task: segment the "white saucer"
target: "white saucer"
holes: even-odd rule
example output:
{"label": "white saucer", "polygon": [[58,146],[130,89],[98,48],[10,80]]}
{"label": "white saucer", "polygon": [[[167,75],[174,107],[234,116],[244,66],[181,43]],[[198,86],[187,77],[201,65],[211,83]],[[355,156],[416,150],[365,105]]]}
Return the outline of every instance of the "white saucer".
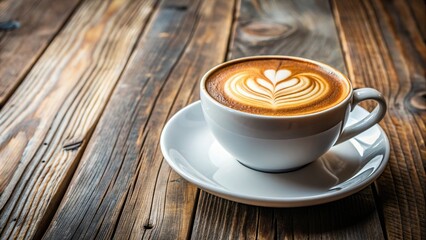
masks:
{"label": "white saucer", "polygon": [[[234,201],[254,205],[272,207],[294,207],[320,204],[343,198],[363,189],[375,180],[383,172],[389,157],[389,142],[383,130],[377,125],[355,137],[334,147],[322,157],[310,164],[296,171],[278,174],[261,172],[250,169],[242,165],[237,161],[217,143],[207,128],[202,112],[200,102],[195,102],[180,111],[170,119],[163,130],[161,137],[161,149],[165,158],[170,166],[182,177],[204,190],[213,194]],[[356,107],[349,117],[348,125],[365,116],[368,112],[360,107]]]}

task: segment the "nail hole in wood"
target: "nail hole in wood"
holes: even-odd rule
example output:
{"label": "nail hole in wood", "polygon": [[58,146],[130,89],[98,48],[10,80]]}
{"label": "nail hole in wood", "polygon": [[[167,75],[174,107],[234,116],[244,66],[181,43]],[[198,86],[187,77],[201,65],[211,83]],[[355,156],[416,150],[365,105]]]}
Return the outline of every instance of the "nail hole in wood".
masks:
{"label": "nail hole in wood", "polygon": [[144,225],[144,228],[147,229],[151,229],[155,226],[151,223],[148,223]]}

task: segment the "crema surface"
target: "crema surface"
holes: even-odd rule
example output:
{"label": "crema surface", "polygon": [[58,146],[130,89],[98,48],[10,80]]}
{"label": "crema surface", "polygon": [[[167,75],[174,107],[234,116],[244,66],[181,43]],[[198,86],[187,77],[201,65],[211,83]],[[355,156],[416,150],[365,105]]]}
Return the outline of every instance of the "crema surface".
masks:
{"label": "crema surface", "polygon": [[241,62],[237,62],[218,69],[207,78],[205,84],[209,94],[220,103],[234,109],[250,113],[275,116],[292,116],[301,115],[318,112],[334,106],[343,100],[349,93],[350,86],[347,80],[339,78],[332,70],[321,67],[311,63],[290,59],[257,59]]}

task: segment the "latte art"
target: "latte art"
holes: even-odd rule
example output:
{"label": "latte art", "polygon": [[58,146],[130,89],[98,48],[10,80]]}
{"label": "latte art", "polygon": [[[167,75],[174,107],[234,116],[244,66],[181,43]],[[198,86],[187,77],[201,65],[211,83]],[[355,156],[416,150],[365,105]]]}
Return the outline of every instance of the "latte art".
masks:
{"label": "latte art", "polygon": [[306,73],[292,74],[291,70],[284,69],[278,70],[268,69],[263,72],[263,74],[259,73],[259,77],[253,75],[253,72],[239,72],[229,78],[224,87],[225,93],[231,98],[238,102],[258,107],[269,107],[277,109],[305,105],[309,105],[320,100],[329,95],[331,89],[327,80],[317,74],[311,73]]}
{"label": "latte art", "polygon": [[350,86],[347,79],[343,79],[335,74],[335,70],[322,67],[309,62],[299,61],[294,59],[266,58],[238,62],[234,62],[221,68],[217,69],[209,75],[205,82],[206,89],[210,96],[220,103],[233,109],[255,114],[277,116],[294,116],[318,112],[336,105],[348,96],[350,92]]}

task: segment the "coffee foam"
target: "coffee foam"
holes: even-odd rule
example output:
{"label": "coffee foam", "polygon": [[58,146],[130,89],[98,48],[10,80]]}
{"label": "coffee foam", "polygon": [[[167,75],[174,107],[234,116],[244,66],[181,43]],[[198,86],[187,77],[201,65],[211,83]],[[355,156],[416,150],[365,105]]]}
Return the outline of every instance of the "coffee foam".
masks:
{"label": "coffee foam", "polygon": [[321,111],[337,104],[343,100],[349,93],[349,86],[347,82],[339,78],[325,69],[311,63],[288,59],[260,59],[258,60],[250,60],[231,64],[217,70],[210,75],[206,81],[206,87],[209,94],[220,103],[234,109],[251,113],[266,115],[279,115],[290,116],[307,114]]}

